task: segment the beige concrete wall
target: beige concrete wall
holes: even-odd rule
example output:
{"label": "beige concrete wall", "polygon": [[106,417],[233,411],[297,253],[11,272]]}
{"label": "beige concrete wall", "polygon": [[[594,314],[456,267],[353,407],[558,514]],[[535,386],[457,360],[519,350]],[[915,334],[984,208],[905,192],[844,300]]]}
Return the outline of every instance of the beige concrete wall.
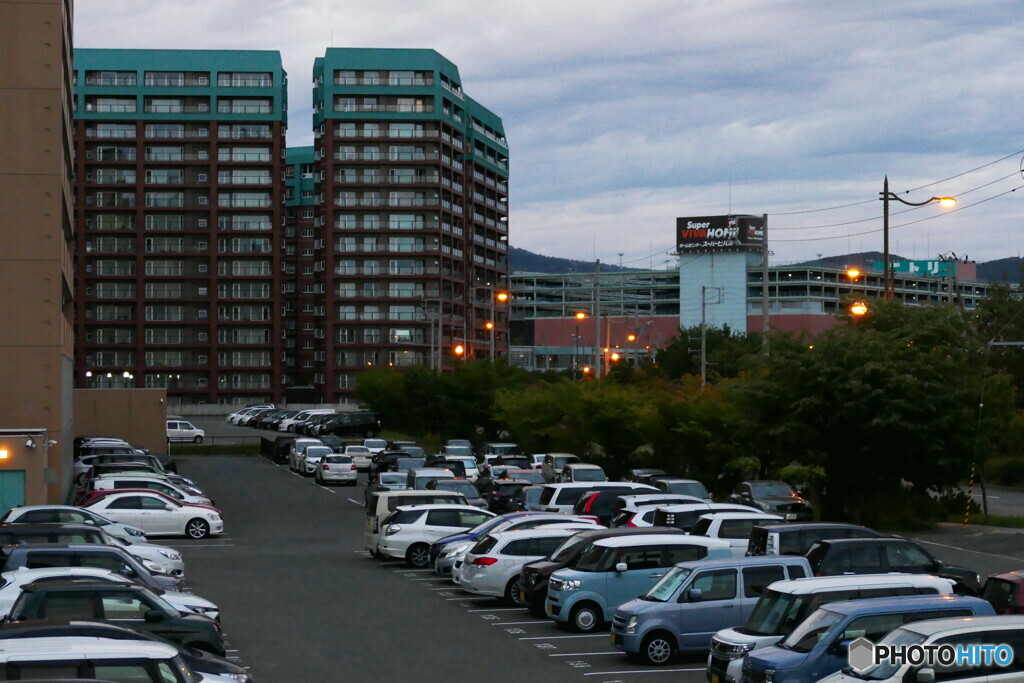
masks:
{"label": "beige concrete wall", "polygon": [[111,436],[125,439],[136,446],[145,447],[155,454],[166,454],[166,389],[74,389],[74,420],[76,435],[88,435]]}
{"label": "beige concrete wall", "polygon": [[71,383],[73,344],[70,321],[72,292],[70,247],[71,229],[70,105],[71,5],[63,0],[0,0],[0,229],[0,287],[5,301],[0,313],[0,429],[46,429],[46,438],[35,449],[14,448],[8,460],[0,463],[1,468],[26,470],[26,503],[63,502],[70,480],[72,424]]}

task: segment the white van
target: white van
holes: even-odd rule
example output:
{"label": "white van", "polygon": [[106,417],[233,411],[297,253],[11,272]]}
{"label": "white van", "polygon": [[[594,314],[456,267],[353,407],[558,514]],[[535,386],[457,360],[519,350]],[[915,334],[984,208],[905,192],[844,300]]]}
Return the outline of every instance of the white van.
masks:
{"label": "white van", "polygon": [[820,606],[827,603],[865,598],[917,595],[953,594],[953,580],[933,576],[893,573],[874,575],[851,575],[808,578],[776,582],[770,585],[754,607],[744,625],[719,631],[711,640],[711,647],[707,667],[708,675],[717,681],[732,682],[741,680],[744,658],[749,652],[774,645],[782,640]]}
{"label": "white van", "polygon": [[766,513],[721,512],[703,515],[699,518],[690,531],[691,535],[695,535],[721,539],[729,542],[734,557],[743,557],[746,553],[752,528],[756,525],[774,522],[784,522],[783,517]]}
{"label": "white van", "polygon": [[464,505],[468,502],[463,494],[449,491],[406,490],[404,491],[374,491],[366,494],[367,505],[364,532],[364,547],[372,556],[383,559],[378,550],[381,522],[400,506],[427,504],[453,504]]}
{"label": "white van", "polygon": [[540,509],[546,512],[556,512],[566,514],[572,514],[574,506],[586,491],[607,490],[619,488],[631,491],[637,490],[637,485],[632,482],[572,482],[568,483],[549,484],[544,485],[539,502]]}
{"label": "white van", "polygon": [[162,683],[194,683],[200,679],[181,658],[177,647],[163,643],[145,640],[113,640],[95,637],[69,637],[7,638],[0,649],[0,669],[6,672],[5,680],[50,679],[57,671],[60,678],[87,679],[97,678],[105,680]]}
{"label": "white van", "polygon": [[293,432],[295,424],[307,420],[314,415],[323,414],[334,413],[334,409],[313,409],[300,412],[292,416],[281,421],[278,426],[279,431]]}
{"label": "white van", "polygon": [[982,643],[1009,645],[1015,654],[1014,659],[1007,667],[979,667],[973,670],[963,666],[947,671],[922,665],[880,663],[866,670],[859,676],[838,672],[822,679],[820,683],[862,683],[866,678],[879,683],[902,683],[906,681],[921,683],[933,683],[937,680],[954,680],[958,683],[1019,683],[1024,677],[1024,664],[1020,654],[1024,651],[1024,616],[1003,615],[999,616],[942,618],[908,623],[892,631],[877,643],[887,645],[892,643],[930,645],[934,644],[971,645]]}

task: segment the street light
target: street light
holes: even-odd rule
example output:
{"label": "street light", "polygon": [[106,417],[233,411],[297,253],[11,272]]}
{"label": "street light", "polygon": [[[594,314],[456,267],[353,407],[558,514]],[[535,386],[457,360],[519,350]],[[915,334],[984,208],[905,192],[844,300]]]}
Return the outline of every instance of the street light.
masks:
{"label": "street light", "polygon": [[575,317],[577,321],[575,329],[574,341],[575,347],[573,361],[573,378],[576,379],[576,370],[578,366],[578,360],[580,349],[580,344],[579,321],[583,320],[587,317],[585,312],[580,311],[575,314]]}
{"label": "street light", "polygon": [[855,301],[851,306],[849,310],[854,316],[859,317],[864,315],[869,311],[868,307],[866,303],[862,301]]}
{"label": "street light", "polygon": [[888,300],[894,297],[894,288],[889,248],[889,200],[895,200],[906,205],[914,207],[923,206],[935,202],[946,208],[956,205],[956,199],[952,197],[932,197],[925,201],[916,203],[907,201],[901,198],[896,194],[889,191],[888,179],[885,175],[883,189],[879,196],[883,203],[883,239],[884,261],[883,265],[884,299]]}

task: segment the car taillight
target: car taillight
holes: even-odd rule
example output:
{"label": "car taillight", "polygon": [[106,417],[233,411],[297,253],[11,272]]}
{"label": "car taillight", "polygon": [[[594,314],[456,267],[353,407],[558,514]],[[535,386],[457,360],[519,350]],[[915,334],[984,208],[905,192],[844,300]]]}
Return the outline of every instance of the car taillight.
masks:
{"label": "car taillight", "polygon": [[321,466],[323,470],[327,471],[330,469],[328,464],[325,464]]}
{"label": "car taillight", "polygon": [[488,557],[481,557],[475,559],[472,563],[472,565],[477,566],[490,566],[496,564],[498,560],[496,558]]}
{"label": "car taillight", "polygon": [[632,515],[626,525],[628,527],[636,528],[637,526],[634,522],[633,520],[635,519],[636,515]]}
{"label": "car taillight", "polygon": [[587,500],[582,512],[591,512],[593,504],[598,494],[594,493]]}

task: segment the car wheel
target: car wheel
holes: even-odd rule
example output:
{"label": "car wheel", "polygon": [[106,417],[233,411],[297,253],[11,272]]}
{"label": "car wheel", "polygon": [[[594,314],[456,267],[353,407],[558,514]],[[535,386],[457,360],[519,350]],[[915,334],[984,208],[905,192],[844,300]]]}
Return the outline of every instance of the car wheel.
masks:
{"label": "car wheel", "polygon": [[196,444],[202,444],[203,442],[203,437],[198,435],[194,437],[193,442]]}
{"label": "car wheel", "polygon": [[661,666],[667,664],[672,658],[675,648],[675,644],[671,637],[661,632],[658,632],[647,635],[643,640],[638,654],[644,663],[655,666]]}
{"label": "car wheel", "polygon": [[323,483],[319,474],[319,472],[317,472],[314,476],[315,483],[322,486],[324,484]]}
{"label": "car wheel", "polygon": [[527,607],[527,602],[520,599],[520,575],[515,575],[508,583],[506,587],[504,597],[506,602],[516,607]]}
{"label": "car wheel", "polygon": [[209,535],[210,531],[210,527],[207,522],[198,518],[196,518],[189,521],[186,526],[186,534],[193,539],[202,539]]}
{"label": "car wheel", "polygon": [[429,554],[430,550],[428,545],[421,543],[416,543],[407,550],[406,557],[407,563],[414,568],[425,568],[429,563]]}
{"label": "car wheel", "polygon": [[584,603],[574,607],[570,615],[570,625],[573,630],[579,633],[588,633],[597,629],[601,623],[601,616],[596,606],[590,603]]}

